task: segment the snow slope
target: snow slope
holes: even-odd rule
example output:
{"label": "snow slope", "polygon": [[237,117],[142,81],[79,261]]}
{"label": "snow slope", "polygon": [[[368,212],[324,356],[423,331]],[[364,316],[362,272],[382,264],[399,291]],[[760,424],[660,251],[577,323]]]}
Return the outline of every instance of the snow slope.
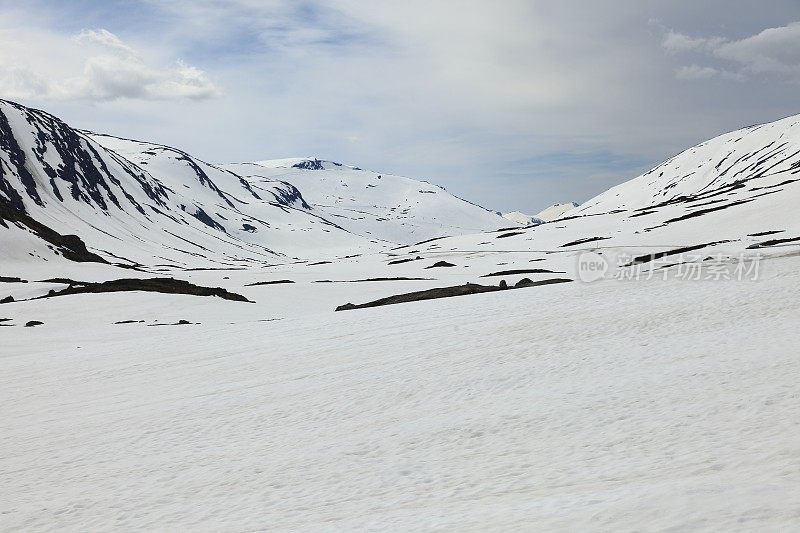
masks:
{"label": "snow slope", "polygon": [[570,212],[574,208],[578,206],[578,203],[570,202],[572,203],[555,204],[543,210],[536,215],[530,215],[517,211],[504,213],[503,217],[522,226],[528,226],[552,221],[561,218]]}
{"label": "snow slope", "polygon": [[93,249],[109,258],[129,263],[189,265],[202,262],[223,265],[252,262],[263,263],[297,253],[305,247],[323,252],[327,249],[347,247],[370,249],[370,243],[309,212],[298,191],[288,184],[279,182],[264,183],[258,193],[238,176],[193,158],[178,149],[79,132],[46,113],[0,100],[0,135],[5,149],[0,153],[0,196],[38,221],[63,234],[77,234]]}
{"label": "snow slope", "polygon": [[528,215],[518,211],[514,211],[512,212],[504,213],[502,216],[506,219],[519,225],[523,226],[527,226],[537,224],[544,222],[544,220],[534,216]]}
{"label": "snow slope", "polygon": [[555,204],[539,212],[535,217],[547,222],[560,218],[571,211],[571,210],[579,205],[573,202],[569,203]]}
{"label": "snow slope", "polygon": [[255,187],[265,181],[279,180],[288,182],[300,190],[316,212],[356,234],[395,243],[408,244],[418,241],[445,236],[494,230],[507,225],[506,221],[496,213],[451,195],[442,188],[429,183],[394,175],[374,172],[314,158],[295,158],[244,164],[225,165],[225,168],[243,176]]}

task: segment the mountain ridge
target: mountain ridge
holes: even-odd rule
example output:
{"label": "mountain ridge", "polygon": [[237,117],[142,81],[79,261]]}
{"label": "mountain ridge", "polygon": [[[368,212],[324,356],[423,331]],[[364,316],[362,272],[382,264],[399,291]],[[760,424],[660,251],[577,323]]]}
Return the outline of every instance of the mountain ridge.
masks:
{"label": "mountain ridge", "polygon": [[[283,257],[328,255],[345,249],[355,252],[373,251],[385,246],[460,232],[458,220],[475,217],[471,206],[447,194],[445,203],[463,214],[453,223],[446,216],[384,235],[349,221],[346,228],[307,202],[300,190],[287,180],[262,178],[255,185],[224,166],[208,163],[175,147],[73,128],[49,113],[0,99],[0,195],[16,210],[63,234],[80,235],[93,252],[131,264],[161,262],[187,266],[204,260],[219,264],[264,263]],[[500,217],[485,217],[470,230],[492,229],[502,225]],[[325,166],[316,157],[310,166],[296,161],[293,171],[302,172]],[[410,180],[420,189],[427,187],[418,181]]]}
{"label": "mountain ridge", "polygon": [[[799,200],[795,174],[800,173],[800,115],[725,133],[679,153],[640,176],[614,187],[579,206],[558,203],[539,214],[543,224],[522,224],[518,231],[509,231],[507,218],[448,193],[444,188],[423,181],[370,171],[312,156],[220,165],[204,162],[177,148],[72,128],[46,112],[0,100],[0,198],[57,234],[79,236],[89,252],[124,265],[160,264],[165,267],[241,267],[305,259],[315,260],[379,253],[417,243],[434,254],[445,247],[495,253],[495,231],[502,230],[503,249],[549,249],[553,270],[574,269],[571,253],[600,246],[610,249],[662,247],[701,249],[704,242],[709,249],[738,253],[753,246],[768,248],[758,235],[779,235],[772,240],[791,243],[800,230],[790,207]],[[35,246],[35,257],[62,253],[47,243]],[[771,212],[770,224],[765,224],[762,212]],[[13,248],[22,254],[22,240]],[[409,278],[423,273],[408,271]]]}

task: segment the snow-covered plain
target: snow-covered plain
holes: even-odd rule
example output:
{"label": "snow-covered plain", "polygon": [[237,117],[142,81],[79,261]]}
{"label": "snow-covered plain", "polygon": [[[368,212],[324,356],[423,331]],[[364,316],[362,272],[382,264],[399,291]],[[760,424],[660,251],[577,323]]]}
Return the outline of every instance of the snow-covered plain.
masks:
{"label": "snow-covered plain", "polygon": [[[464,530],[782,531],[800,529],[800,410],[796,332],[800,301],[800,177],[800,116],[734,132],[693,148],[582,205],[554,205],[542,224],[509,228],[508,220],[423,182],[308,157],[214,166],[174,148],[73,130],[49,115],[0,100],[0,298],[13,297],[0,310],[0,530],[184,530]],[[46,297],[79,282],[167,277],[241,294],[251,301],[137,291]],[[340,312],[333,309],[414,291],[474,284],[512,286],[522,280],[572,282]],[[67,260],[67,246],[36,224],[77,236],[110,264]]]}
{"label": "snow-covered plain", "polygon": [[[545,287],[339,313],[323,308],[286,319],[270,307],[190,297],[129,294],[80,295],[2,306],[2,313],[45,321],[38,328],[3,328],[0,400],[3,412],[0,440],[0,529],[7,530],[362,530],[790,530],[800,521],[798,360],[795,333],[800,306],[800,258],[778,259],[759,282],[613,281]],[[185,317],[202,325],[150,327],[145,324],[111,325],[121,317],[168,321]]]}

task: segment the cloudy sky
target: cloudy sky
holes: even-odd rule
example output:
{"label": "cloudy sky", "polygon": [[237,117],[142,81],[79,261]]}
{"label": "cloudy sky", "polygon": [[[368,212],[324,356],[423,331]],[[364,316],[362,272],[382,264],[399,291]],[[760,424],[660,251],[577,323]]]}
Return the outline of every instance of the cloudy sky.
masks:
{"label": "cloudy sky", "polygon": [[556,201],[582,201],[649,168],[674,153],[722,132],[800,112],[800,3],[796,0],[607,0],[306,0],[0,0],[0,97],[46,109],[78,127],[178,146],[209,162],[231,162],[310,155],[432,181],[461,196],[495,209],[534,212]]}

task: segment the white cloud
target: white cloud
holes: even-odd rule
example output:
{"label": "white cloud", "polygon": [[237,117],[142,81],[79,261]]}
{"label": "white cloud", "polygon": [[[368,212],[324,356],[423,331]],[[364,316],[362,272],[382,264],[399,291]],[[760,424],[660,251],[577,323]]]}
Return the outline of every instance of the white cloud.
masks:
{"label": "white cloud", "polygon": [[712,51],[720,45],[726,42],[726,39],[719,37],[712,37],[708,38],[700,37],[693,37],[673,31],[669,31],[665,36],[662,42],[662,46],[667,50],[671,52],[704,51]]}
{"label": "white cloud", "polygon": [[5,98],[16,99],[22,99],[27,98],[32,94],[45,94],[51,91],[51,86],[48,81],[26,67],[14,65],[4,67],[4,71],[0,76],[0,92]]}
{"label": "white cloud", "polygon": [[[31,38],[20,41],[17,35],[7,32],[0,35],[0,93],[10,98],[25,99],[110,101],[124,99],[155,100],[204,99],[219,96],[221,92],[208,78],[204,72],[179,60],[168,66],[159,66],[149,63],[134,49],[108,30],[85,30],[66,39],[52,34],[47,36],[50,46],[58,48],[58,55],[67,57],[66,63],[35,48],[18,46]],[[10,53],[2,54],[3,48]]]}
{"label": "white cloud", "polygon": [[695,64],[686,66],[682,66],[676,70],[676,77],[681,80],[708,80],[714,78],[719,78],[727,80],[743,82],[748,78],[740,71],[734,71],[706,66],[702,66]]}
{"label": "white cloud", "polygon": [[734,40],[718,37],[693,37],[672,31],[668,32],[662,41],[662,47],[672,53],[700,52],[708,56],[710,60],[727,62],[726,66],[700,66],[695,64],[682,67],[675,73],[679,79],[707,79],[720,75],[733,79],[741,79],[755,75],[772,75],[793,82],[800,82],[800,22],[794,22],[785,26],[766,29],[757,34],[738,40]]}
{"label": "white cloud", "polygon": [[789,74],[793,76],[800,74],[800,22],[795,22],[786,26],[766,29],[756,35],[740,40],[730,41],[720,45],[714,49],[714,53],[717,57],[739,63],[749,72],[758,73]]}
{"label": "white cloud", "polygon": [[684,66],[678,69],[676,76],[680,79],[685,79],[689,80],[698,79],[709,79],[719,75],[720,71],[711,67],[704,67],[697,65],[692,65],[688,66]]}
{"label": "white cloud", "polygon": [[105,29],[99,29],[97,30],[84,30],[72,37],[76,42],[84,42],[99,45],[109,50],[123,55],[136,56],[135,51],[120,40],[117,36]]}

